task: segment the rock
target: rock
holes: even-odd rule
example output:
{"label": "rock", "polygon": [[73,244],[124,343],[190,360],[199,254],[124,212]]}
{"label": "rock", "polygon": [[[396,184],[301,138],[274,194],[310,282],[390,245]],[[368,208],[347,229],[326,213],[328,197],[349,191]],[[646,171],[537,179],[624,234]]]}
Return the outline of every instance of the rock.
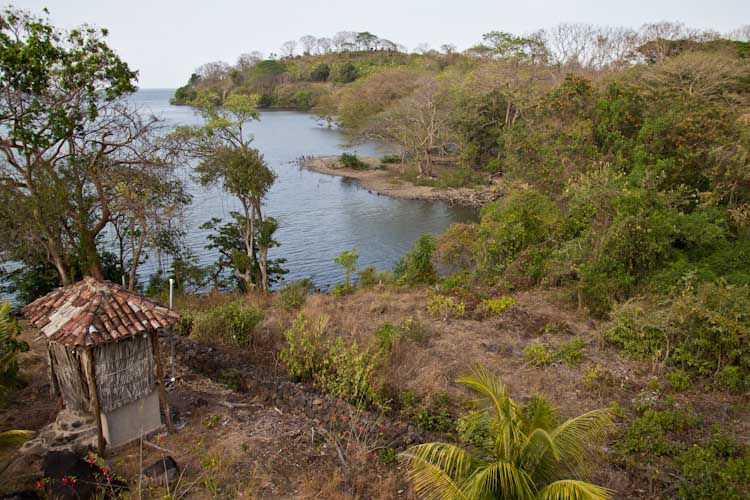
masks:
{"label": "rock", "polygon": [[312,401],[313,406],[320,406],[323,404],[323,400],[319,398],[317,398]]}
{"label": "rock", "polygon": [[[97,498],[97,485],[102,483],[104,475],[102,470],[95,464],[90,464],[74,453],[69,451],[50,451],[45,457],[43,467],[43,473],[48,482],[46,494],[48,498],[53,498],[57,500],[84,500]],[[126,484],[114,478],[108,485],[115,489],[126,490]],[[75,477],[75,484],[73,485],[62,480]]]}
{"label": "rock", "polygon": [[178,479],[180,475],[180,471],[174,459],[170,456],[167,456],[160,460],[159,460],[150,466],[144,469],[142,475],[145,482],[156,485],[164,485],[167,483],[172,483]]}
{"label": "rock", "polygon": [[40,439],[35,439],[25,442],[18,451],[23,455],[31,455],[42,456],[46,451],[45,447]]}

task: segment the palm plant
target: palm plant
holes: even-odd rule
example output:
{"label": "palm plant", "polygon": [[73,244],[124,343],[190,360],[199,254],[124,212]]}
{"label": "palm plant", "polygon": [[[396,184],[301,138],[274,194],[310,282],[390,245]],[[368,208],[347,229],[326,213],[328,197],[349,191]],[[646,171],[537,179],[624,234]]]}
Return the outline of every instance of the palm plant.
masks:
{"label": "palm plant", "polygon": [[533,499],[544,500],[607,500],[612,498],[613,491],[581,480],[597,444],[603,440],[612,422],[611,411],[604,409],[591,411],[559,424],[554,410],[543,398],[534,398],[524,407],[509,397],[507,388],[498,377],[491,374],[484,368],[477,368],[472,374],[457,380],[480,395],[476,402],[479,410],[471,414],[473,428],[485,431],[475,432],[465,447],[440,442],[423,444],[411,447],[401,455],[402,463],[408,466],[408,476],[418,494],[424,499],[447,500]]}

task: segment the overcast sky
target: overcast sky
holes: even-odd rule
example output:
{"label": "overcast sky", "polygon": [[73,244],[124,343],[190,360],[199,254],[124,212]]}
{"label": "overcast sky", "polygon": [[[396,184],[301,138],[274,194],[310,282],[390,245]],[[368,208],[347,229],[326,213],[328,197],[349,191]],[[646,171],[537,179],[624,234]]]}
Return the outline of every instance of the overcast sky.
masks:
{"label": "overcast sky", "polygon": [[240,53],[258,50],[264,53],[278,52],[283,42],[306,34],[329,37],[342,30],[367,31],[412,48],[421,43],[437,48],[446,42],[464,49],[480,41],[482,33],[497,30],[522,34],[563,22],[578,22],[637,27],[643,23],[666,20],[679,21],[698,28],[710,28],[724,32],[750,22],[750,0],[535,0],[331,0],[325,1],[295,0],[16,0],[13,5],[37,12],[47,6],[54,24],[67,28],[85,23],[110,29],[109,43],[139,74],[139,85],[143,88],[173,88],[184,84],[193,70],[205,62],[219,60],[234,63]]}

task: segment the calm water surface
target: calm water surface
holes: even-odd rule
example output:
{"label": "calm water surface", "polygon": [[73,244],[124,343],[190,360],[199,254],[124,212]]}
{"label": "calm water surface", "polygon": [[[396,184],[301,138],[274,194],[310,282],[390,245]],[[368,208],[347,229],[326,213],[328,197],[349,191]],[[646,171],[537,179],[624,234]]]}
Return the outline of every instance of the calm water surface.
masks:
{"label": "calm water surface", "polygon": [[[282,245],[270,251],[270,257],[286,257],[287,281],[310,277],[317,286],[326,288],[342,279],[341,269],[332,260],[344,249],[358,248],[360,254],[359,267],[374,266],[380,270],[390,269],[422,233],[441,233],[452,223],[473,220],[477,214],[473,210],[450,206],[444,203],[394,199],[371,193],[359,187],[356,181],[323,175],[300,168],[296,160],[303,156],[338,155],[346,151],[369,156],[378,156],[382,154],[374,143],[347,147],[344,135],[339,131],[328,128],[309,114],[290,111],[270,111],[260,113],[260,121],[252,123],[251,130],[255,137],[253,145],[263,153],[268,164],[278,176],[265,204],[266,213],[281,223],[275,237]],[[215,216],[228,221],[230,211],[240,209],[235,199],[218,188],[206,189],[192,182],[189,167],[181,173],[194,199],[186,217],[188,230],[187,243],[202,264],[208,264],[216,260],[216,254],[205,249],[206,233],[198,227]],[[134,94],[133,100],[146,111],[150,111],[172,125],[199,124],[201,120],[190,107],[169,105],[172,89],[143,89]],[[142,270],[143,274],[153,273],[157,265],[152,259]]]}

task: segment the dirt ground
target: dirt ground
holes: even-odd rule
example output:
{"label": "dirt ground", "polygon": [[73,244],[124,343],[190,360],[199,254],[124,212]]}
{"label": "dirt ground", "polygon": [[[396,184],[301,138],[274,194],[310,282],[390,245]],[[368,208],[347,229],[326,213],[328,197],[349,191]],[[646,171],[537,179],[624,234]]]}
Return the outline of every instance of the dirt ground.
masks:
{"label": "dirt ground", "polygon": [[[283,332],[298,313],[273,306],[273,299],[253,302],[268,309],[262,329],[265,340],[257,352],[225,354],[220,363],[237,367],[246,379],[236,391],[186,362],[177,364],[178,381],[168,392],[178,430],[175,434],[152,439],[148,444],[130,446],[106,457],[113,469],[130,481],[130,498],[162,498],[167,492],[163,486],[139,490],[139,471],[166,454],[173,456],[185,474],[169,493],[171,498],[335,498],[414,498],[397,465],[383,463],[380,454],[388,446],[400,447],[383,438],[382,420],[349,409],[323,410],[325,396],[299,384],[273,385],[285,377],[274,355],[283,344]],[[397,342],[383,376],[388,386],[411,391],[427,402],[437,394],[446,394],[459,414],[469,396],[455,380],[480,364],[501,375],[516,400],[522,401],[533,395],[545,395],[566,418],[616,402],[629,415],[637,398],[666,392],[662,374],[649,364],[625,359],[601,339],[606,325],[585,318],[555,291],[512,294],[516,303],[497,317],[488,317],[479,311],[476,298],[466,296],[466,317],[444,320],[432,317],[426,309],[434,288],[374,286],[340,298],[324,295],[311,295],[300,311],[310,318],[329,316],[330,331],[366,347],[373,342],[373,333],[386,322],[399,326],[406,321],[420,325],[423,337],[419,342]],[[23,335],[33,348],[21,357],[23,376],[29,383],[0,414],[0,427],[37,430],[53,418],[58,404],[49,395],[43,342],[33,340],[28,331]],[[746,443],[750,434],[750,407],[745,397],[717,392],[715,388],[696,383],[686,392],[668,394],[676,407],[689,407],[702,416],[706,434],[713,424],[720,424]],[[594,465],[591,480],[617,491],[617,498],[660,498],[660,493],[643,478],[649,471],[635,473],[614,459],[610,449],[625,425],[621,422],[600,462]],[[557,362],[545,367],[529,366],[523,350],[534,341],[553,349],[573,339],[583,339],[586,359],[577,367]],[[40,472],[39,460],[19,459],[1,473],[3,489],[32,487]],[[606,376],[596,387],[584,382],[585,374],[597,365]],[[397,414],[388,416],[388,426],[414,427]],[[286,399],[267,396],[276,387],[283,392],[297,391]],[[210,355],[203,347],[202,356]]]}
{"label": "dirt ground", "polygon": [[302,162],[303,166],[318,173],[343,177],[357,180],[363,188],[376,193],[397,198],[423,200],[442,201],[458,205],[473,207],[479,207],[497,199],[500,194],[496,187],[491,187],[479,189],[467,188],[439,188],[414,184],[403,179],[401,175],[402,164],[390,164],[385,168],[379,169],[380,159],[360,156],[361,160],[371,167],[367,170],[358,170],[341,167],[337,157],[312,157],[306,159]]}

